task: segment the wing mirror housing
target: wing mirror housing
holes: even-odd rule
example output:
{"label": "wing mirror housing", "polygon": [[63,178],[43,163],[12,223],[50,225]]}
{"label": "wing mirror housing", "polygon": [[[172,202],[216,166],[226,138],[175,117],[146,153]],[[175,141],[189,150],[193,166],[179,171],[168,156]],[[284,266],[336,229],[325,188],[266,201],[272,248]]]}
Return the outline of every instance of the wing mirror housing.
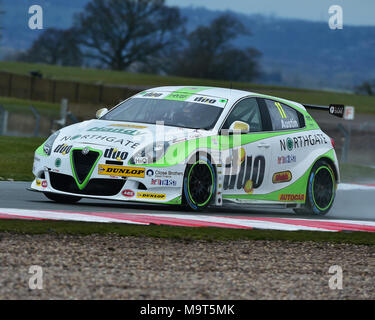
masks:
{"label": "wing mirror housing", "polygon": [[99,109],[96,113],[96,118],[99,119],[105,115],[107,113],[108,113],[109,110],[106,108],[103,108]]}
{"label": "wing mirror housing", "polygon": [[250,132],[250,126],[249,124],[242,121],[235,121],[230,125],[229,130],[224,130],[229,134],[246,134]]}

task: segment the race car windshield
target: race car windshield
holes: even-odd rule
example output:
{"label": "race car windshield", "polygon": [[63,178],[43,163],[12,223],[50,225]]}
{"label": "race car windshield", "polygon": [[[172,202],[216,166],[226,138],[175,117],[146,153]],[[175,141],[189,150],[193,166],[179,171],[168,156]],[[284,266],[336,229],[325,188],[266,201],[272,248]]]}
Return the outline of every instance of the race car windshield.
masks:
{"label": "race car windshield", "polygon": [[145,98],[133,98],[125,101],[99,119],[106,120],[143,123],[154,124],[158,121],[164,121],[164,125],[190,128],[197,129],[204,129],[208,130],[213,128],[223,109],[222,108],[206,104],[192,102]]}

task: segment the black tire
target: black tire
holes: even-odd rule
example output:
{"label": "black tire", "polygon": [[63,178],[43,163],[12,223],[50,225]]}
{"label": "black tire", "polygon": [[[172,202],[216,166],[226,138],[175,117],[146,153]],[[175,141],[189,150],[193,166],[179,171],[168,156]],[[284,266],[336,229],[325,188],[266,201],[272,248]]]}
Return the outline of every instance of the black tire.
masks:
{"label": "black tire", "polygon": [[81,200],[82,199],[81,197],[66,195],[57,194],[53,193],[45,192],[44,195],[49,199],[56,202],[61,203],[68,204],[75,203]]}
{"label": "black tire", "polygon": [[316,162],[311,171],[308,181],[306,195],[306,201],[304,207],[293,210],[298,214],[325,215],[328,213],[332,206],[335,198],[336,192],[336,180],[334,172],[331,166],[326,160],[320,160]]}
{"label": "black tire", "polygon": [[192,163],[188,164],[185,170],[183,188],[182,192],[183,194],[183,205],[194,211],[201,211],[209,205],[214,200],[216,189],[216,171],[209,158],[205,155],[197,155],[196,160]]}

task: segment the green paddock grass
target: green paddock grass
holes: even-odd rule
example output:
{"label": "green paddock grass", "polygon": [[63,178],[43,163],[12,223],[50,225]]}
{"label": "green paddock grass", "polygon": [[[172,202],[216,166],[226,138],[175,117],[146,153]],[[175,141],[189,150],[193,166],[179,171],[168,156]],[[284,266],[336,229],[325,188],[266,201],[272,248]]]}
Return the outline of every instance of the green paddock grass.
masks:
{"label": "green paddock grass", "polygon": [[216,241],[245,240],[268,240],[272,241],[276,240],[300,242],[305,241],[354,244],[359,245],[375,245],[375,233],[365,232],[331,232],[309,231],[291,231],[257,230],[231,229],[208,227],[185,227],[163,226],[142,226],[113,223],[95,223],[89,222],[49,221],[0,220],[0,240],[1,238],[1,232],[8,232],[26,234],[59,234],[82,235],[98,234],[101,235],[111,235],[143,237],[165,238],[189,241],[203,240],[212,242]]}
{"label": "green paddock grass", "polygon": [[27,138],[0,136],[0,179],[11,179],[23,181],[32,181],[33,179],[32,170],[34,154],[37,147],[42,144],[45,138]]}
{"label": "green paddock grass", "polygon": [[[34,153],[37,148],[45,141],[45,138],[30,138],[16,137],[0,136],[0,180],[12,179],[20,181],[33,181],[32,169]],[[355,182],[360,183],[363,181],[375,181],[375,169],[370,167],[352,164],[340,164],[341,182]]]}
{"label": "green paddock grass", "polygon": [[[23,63],[17,62],[8,62],[4,61],[0,63],[0,71],[6,71],[21,74],[28,74],[32,70],[38,70],[42,72],[45,78],[62,80],[121,85],[134,85],[142,87],[148,87],[170,85],[206,86],[223,87],[229,88],[232,84],[228,81],[221,81],[202,79],[197,79],[169,76],[162,76],[156,75],[115,71],[73,67],[64,67],[52,65]],[[375,97],[336,92],[302,89],[287,87],[262,85],[242,82],[233,82],[233,88],[247,90],[275,96],[303,103],[323,105],[328,105],[334,103],[356,106],[356,113],[375,113]]]}

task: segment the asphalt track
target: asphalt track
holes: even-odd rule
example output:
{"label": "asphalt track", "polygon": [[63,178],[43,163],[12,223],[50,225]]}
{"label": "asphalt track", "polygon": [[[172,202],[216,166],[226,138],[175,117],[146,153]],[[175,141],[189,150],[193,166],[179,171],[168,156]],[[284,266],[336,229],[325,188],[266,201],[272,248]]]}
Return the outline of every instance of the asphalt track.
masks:
{"label": "asphalt track", "polygon": [[[0,207],[5,208],[39,210],[59,210],[87,212],[109,212],[139,214],[158,214],[163,213],[185,215],[193,213],[182,209],[177,206],[155,205],[86,199],[83,199],[79,202],[73,205],[59,204],[49,200],[41,193],[33,192],[26,190],[31,184],[28,182],[0,182]],[[375,221],[375,187],[369,187],[357,185],[350,185],[344,184],[339,186],[334,205],[328,215],[324,217],[318,217],[321,219],[334,219]],[[261,217],[304,218],[308,219],[313,217],[294,214],[292,210],[265,209],[247,207],[230,204],[220,207],[214,207],[208,208],[203,214],[210,215],[234,216]]]}

